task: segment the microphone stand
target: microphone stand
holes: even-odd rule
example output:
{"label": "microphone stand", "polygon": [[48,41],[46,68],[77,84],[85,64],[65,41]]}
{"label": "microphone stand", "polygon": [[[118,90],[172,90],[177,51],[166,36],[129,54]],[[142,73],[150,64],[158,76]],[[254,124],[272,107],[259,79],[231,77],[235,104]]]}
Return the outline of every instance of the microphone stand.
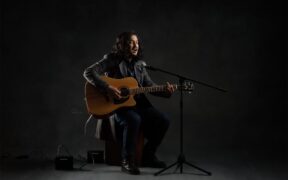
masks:
{"label": "microphone stand", "polygon": [[[205,173],[206,175],[210,176],[213,174],[212,173],[201,168],[186,161],[185,156],[183,152],[183,92],[182,88],[180,88],[180,153],[178,156],[178,157],[177,161],[163,169],[153,174],[156,176],[174,166],[177,165],[175,172],[178,168],[180,168],[180,172],[182,175],[183,171],[183,164],[185,164],[194,168],[200,171]],[[166,71],[161,69],[146,65],[145,67],[150,70],[157,71],[168,74],[173,76],[178,77],[180,87],[183,87],[184,80],[185,81],[190,81],[199,84],[218,90],[222,92],[227,92],[226,90],[198,81],[188,78],[185,77],[178,74]]]}

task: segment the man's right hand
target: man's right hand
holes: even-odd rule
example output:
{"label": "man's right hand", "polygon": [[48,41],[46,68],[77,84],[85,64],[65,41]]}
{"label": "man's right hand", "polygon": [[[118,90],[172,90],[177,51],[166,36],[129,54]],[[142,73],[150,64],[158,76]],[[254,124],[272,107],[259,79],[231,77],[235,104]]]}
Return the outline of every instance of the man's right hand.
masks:
{"label": "man's right hand", "polygon": [[107,90],[108,96],[113,97],[111,98],[121,99],[121,93],[116,87],[109,85],[108,89]]}

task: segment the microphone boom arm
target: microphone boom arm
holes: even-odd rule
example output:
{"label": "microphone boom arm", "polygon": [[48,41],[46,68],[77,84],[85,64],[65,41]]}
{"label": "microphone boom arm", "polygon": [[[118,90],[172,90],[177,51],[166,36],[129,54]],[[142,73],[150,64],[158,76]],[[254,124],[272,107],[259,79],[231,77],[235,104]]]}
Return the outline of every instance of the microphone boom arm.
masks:
{"label": "microphone boom arm", "polygon": [[174,76],[178,77],[178,78],[183,80],[184,81],[186,80],[191,81],[198,84],[208,87],[218,90],[222,92],[227,92],[227,90],[213,86],[206,83],[191,79],[192,78],[188,78],[178,74],[174,73],[161,69],[148,65],[145,63],[143,63],[143,66],[147,69],[154,71],[158,71],[161,72]]}

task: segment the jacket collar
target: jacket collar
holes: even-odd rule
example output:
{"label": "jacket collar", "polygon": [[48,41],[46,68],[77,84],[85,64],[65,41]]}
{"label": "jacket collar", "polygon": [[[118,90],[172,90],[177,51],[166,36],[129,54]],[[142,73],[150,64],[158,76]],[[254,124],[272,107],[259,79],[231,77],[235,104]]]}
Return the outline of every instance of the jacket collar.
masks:
{"label": "jacket collar", "polygon": [[[141,63],[140,64],[138,60],[136,63],[135,61],[134,68],[135,76],[140,85],[142,84],[143,79],[141,75],[143,70],[143,66],[142,68]],[[121,73],[123,77],[127,77],[128,75],[127,65],[126,61],[122,60],[119,65],[119,68]]]}

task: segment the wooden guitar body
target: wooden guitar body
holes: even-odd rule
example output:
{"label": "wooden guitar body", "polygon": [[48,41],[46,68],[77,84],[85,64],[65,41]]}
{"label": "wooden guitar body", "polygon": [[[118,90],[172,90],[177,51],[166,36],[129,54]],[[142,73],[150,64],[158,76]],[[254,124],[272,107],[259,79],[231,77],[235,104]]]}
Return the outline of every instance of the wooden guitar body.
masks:
{"label": "wooden guitar body", "polygon": [[105,76],[101,76],[101,79],[120,90],[123,98],[119,100],[115,99],[109,97],[94,86],[87,82],[85,85],[85,89],[86,105],[89,113],[93,114],[95,116],[100,118],[102,117],[106,117],[112,113],[116,110],[123,107],[129,107],[137,105],[134,99],[134,95],[130,95],[127,91],[131,88],[138,88],[138,84],[136,80],[132,77],[128,77],[121,79],[115,79]]}
{"label": "wooden guitar body", "polygon": [[[121,93],[121,99],[117,99],[109,97],[102,91],[96,87],[87,82],[85,86],[85,90],[86,104],[88,112],[99,118],[107,117],[111,114],[116,110],[120,108],[127,107],[135,106],[136,104],[134,97],[135,94],[158,92],[162,92],[167,90],[167,85],[159,85],[148,87],[138,87],[138,83],[135,78],[131,77],[127,77],[122,79],[116,79],[105,76],[99,77],[108,84],[113,86],[118,89]],[[172,84],[175,90],[180,90],[192,92],[193,88],[193,84],[188,82],[183,85]]]}

